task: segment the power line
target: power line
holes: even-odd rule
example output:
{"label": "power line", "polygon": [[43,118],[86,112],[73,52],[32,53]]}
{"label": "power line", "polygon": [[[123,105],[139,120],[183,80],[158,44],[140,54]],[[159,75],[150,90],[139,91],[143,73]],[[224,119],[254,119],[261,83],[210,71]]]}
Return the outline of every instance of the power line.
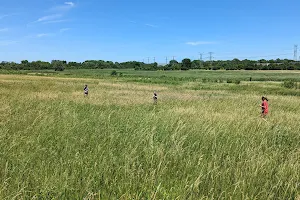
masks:
{"label": "power line", "polygon": [[[288,53],[284,54],[280,54],[272,55],[266,55],[256,56],[242,57],[243,56],[239,57],[245,59],[256,58],[261,58],[270,57],[281,56],[286,55],[290,55],[293,53]],[[240,56],[226,56],[226,58],[237,58]]]}

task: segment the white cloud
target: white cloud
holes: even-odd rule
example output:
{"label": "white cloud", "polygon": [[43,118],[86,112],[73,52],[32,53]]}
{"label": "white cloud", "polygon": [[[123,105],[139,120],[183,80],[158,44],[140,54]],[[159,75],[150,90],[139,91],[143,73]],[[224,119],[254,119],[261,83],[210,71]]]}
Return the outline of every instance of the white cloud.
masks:
{"label": "white cloud", "polygon": [[63,16],[60,14],[53,14],[55,15],[50,15],[39,18],[36,22],[40,22],[52,20],[57,19]]}
{"label": "white cloud", "polygon": [[13,14],[9,14],[1,15],[0,18],[1,19],[12,16],[17,15],[16,13],[11,13]]}
{"label": "white cloud", "polygon": [[70,28],[64,28],[60,29],[60,32],[64,32],[70,30]]}
{"label": "white cloud", "polygon": [[65,12],[69,10],[74,7],[75,7],[75,3],[71,2],[65,2],[64,5],[62,5],[56,6],[51,8],[50,11],[55,12]]}
{"label": "white cloud", "polygon": [[187,45],[197,46],[200,45],[212,44],[216,44],[216,42],[206,41],[197,41],[195,42],[186,42]]}
{"label": "white cloud", "polygon": [[44,24],[56,23],[60,23],[68,21],[69,20],[49,20],[51,21],[46,21],[41,24]]}
{"label": "white cloud", "polygon": [[37,23],[41,23],[45,24],[52,23],[58,23],[66,21],[66,20],[61,19],[65,13],[75,6],[76,5],[72,2],[66,2],[62,5],[61,5],[53,7],[49,10],[51,14],[52,13],[54,14],[50,15],[49,15],[41,17],[35,21],[28,24]]}
{"label": "white cloud", "polygon": [[68,5],[72,7],[76,5],[72,2],[65,2],[65,5]]}
{"label": "white cloud", "polygon": [[0,39],[0,46],[5,46],[17,43],[18,41],[4,40],[1,41]]}
{"label": "white cloud", "polygon": [[4,18],[10,17],[22,14],[20,13],[9,13],[11,14],[0,15],[0,20]]}
{"label": "white cloud", "polygon": [[53,35],[54,34],[46,33],[40,33],[42,34],[37,34],[36,37],[39,38],[40,38]]}
{"label": "white cloud", "polygon": [[145,24],[145,25],[153,28],[157,28],[158,26],[150,24]]}
{"label": "white cloud", "polygon": [[6,28],[2,28],[1,30],[0,28],[0,32],[6,32],[10,29]]}
{"label": "white cloud", "polygon": [[10,15],[2,15],[1,14],[0,19],[2,19],[9,16]]}

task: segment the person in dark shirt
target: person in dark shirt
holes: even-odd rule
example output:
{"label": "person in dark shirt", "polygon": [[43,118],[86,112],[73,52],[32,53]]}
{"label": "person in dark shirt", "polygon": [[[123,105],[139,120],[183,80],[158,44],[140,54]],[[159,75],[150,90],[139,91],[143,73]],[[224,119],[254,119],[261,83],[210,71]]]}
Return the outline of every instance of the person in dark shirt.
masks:
{"label": "person in dark shirt", "polygon": [[154,90],[154,94],[153,98],[155,105],[157,102],[158,97],[156,92]]}
{"label": "person in dark shirt", "polygon": [[87,85],[85,85],[84,90],[84,95],[87,96],[88,96],[88,92],[89,90]]}

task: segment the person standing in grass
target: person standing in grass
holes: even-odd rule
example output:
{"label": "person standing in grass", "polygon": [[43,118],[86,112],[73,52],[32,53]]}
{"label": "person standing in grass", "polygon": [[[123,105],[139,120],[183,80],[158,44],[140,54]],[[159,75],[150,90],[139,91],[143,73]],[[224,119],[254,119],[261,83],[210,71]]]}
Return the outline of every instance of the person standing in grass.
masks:
{"label": "person standing in grass", "polygon": [[87,85],[85,85],[84,90],[84,95],[87,96],[88,96],[88,92],[89,90]]}
{"label": "person standing in grass", "polygon": [[157,104],[157,101],[158,97],[156,92],[154,90],[154,97],[153,95],[154,104]]}
{"label": "person standing in grass", "polygon": [[268,107],[269,107],[268,103],[268,99],[266,97],[262,97],[262,104],[260,105],[262,109],[261,117],[264,118],[265,118],[268,113]]}

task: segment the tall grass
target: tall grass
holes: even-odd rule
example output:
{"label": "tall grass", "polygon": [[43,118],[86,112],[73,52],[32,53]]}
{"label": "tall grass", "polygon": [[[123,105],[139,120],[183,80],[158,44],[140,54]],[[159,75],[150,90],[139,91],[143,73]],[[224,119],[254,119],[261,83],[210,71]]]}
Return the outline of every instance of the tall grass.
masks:
{"label": "tall grass", "polygon": [[[253,83],[245,92],[237,92],[237,88],[246,84],[201,83],[204,89],[193,90],[194,83],[181,86],[160,84],[155,86],[141,83],[129,83],[112,79],[79,79],[35,77],[12,75],[0,75],[1,108],[0,117],[0,199],[143,199],[297,199],[300,194],[300,131],[299,120],[300,106],[298,97],[273,94],[269,96],[270,112],[266,122],[260,119],[260,100],[261,92],[270,90],[282,88],[280,84],[269,83],[265,85]],[[157,106],[152,104],[152,90],[158,91],[159,99]],[[83,84],[89,84],[90,94],[86,99],[83,95]]]}

